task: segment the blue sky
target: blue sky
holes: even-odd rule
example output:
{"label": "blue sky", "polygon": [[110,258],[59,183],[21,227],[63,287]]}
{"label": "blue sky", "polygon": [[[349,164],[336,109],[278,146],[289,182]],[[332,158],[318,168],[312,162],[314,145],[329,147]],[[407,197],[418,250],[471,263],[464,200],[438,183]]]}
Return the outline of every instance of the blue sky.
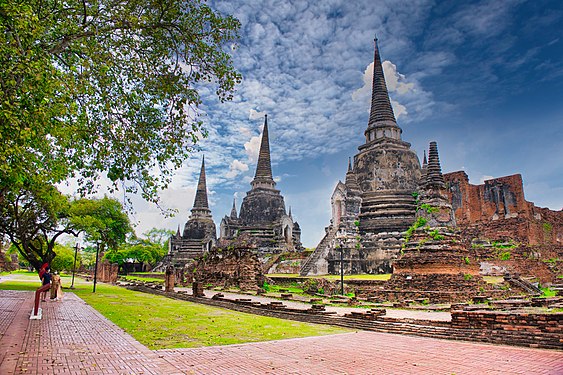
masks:
{"label": "blue sky", "polygon": [[211,91],[204,90],[203,118],[210,136],[201,143],[201,153],[195,154],[176,175],[170,188],[161,194],[164,207],[178,209],[177,217],[164,219],[157,208],[136,199],[132,219],[138,223],[138,234],[154,226],[174,229],[185,224],[193,201],[202,154],[205,154],[211,211],[218,227],[222,217],[229,213],[234,196],[239,207],[255,171],[263,115],[267,112],[274,174],[286,203],[301,226],[303,244],[307,247],[317,246],[330,219],[330,196],[338,180],[344,180],[348,157],[356,154],[367,125],[370,93],[370,65],[373,59],[373,37],[377,35],[390,95],[404,137],[421,158],[430,141],[438,141],[443,172],[464,170],[475,185],[488,178],[521,173],[524,180],[526,198],[539,206],[561,210],[563,202],[563,1],[377,1],[371,0],[349,1],[229,1],[210,1],[211,8],[236,16],[242,23],[240,43],[233,52],[235,65],[244,77],[232,102],[221,104],[214,99]]}

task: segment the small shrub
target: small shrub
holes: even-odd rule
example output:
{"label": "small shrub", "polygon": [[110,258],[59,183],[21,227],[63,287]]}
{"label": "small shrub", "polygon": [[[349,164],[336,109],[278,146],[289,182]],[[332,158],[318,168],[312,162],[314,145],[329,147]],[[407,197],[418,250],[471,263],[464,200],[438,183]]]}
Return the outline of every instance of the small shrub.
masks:
{"label": "small shrub", "polygon": [[421,204],[419,208],[426,211],[429,214],[435,213],[439,211],[439,208],[425,203],[426,204]]}
{"label": "small shrub", "polygon": [[470,274],[464,274],[464,280],[468,281],[473,279],[473,276]]}
{"label": "small shrub", "polygon": [[464,260],[467,265],[471,264],[470,263],[470,261],[469,257],[465,257]]}
{"label": "small shrub", "polygon": [[435,240],[443,240],[445,237],[442,235],[440,235],[437,229],[436,229],[432,231],[428,234]]}
{"label": "small shrub", "polygon": [[504,251],[506,252],[502,252],[499,256],[499,259],[502,260],[507,261],[505,260],[510,260],[511,256],[511,255],[510,251]]}

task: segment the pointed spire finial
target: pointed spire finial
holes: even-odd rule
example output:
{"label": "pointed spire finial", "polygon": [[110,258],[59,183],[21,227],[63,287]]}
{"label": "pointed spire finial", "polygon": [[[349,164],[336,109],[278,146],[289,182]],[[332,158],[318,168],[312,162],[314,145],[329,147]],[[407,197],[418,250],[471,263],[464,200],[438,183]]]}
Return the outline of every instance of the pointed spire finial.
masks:
{"label": "pointed spire finial", "polygon": [[351,157],[349,157],[348,170],[348,172],[351,172],[352,170]]}
{"label": "pointed spire finial", "polygon": [[367,129],[364,133],[366,137],[366,144],[382,138],[389,138],[401,141],[401,128],[397,125],[394,113],[391,104],[386,84],[381,58],[379,53],[378,40],[376,36],[374,39],[374,51],[373,72],[372,91],[370,112]]}
{"label": "pointed spire finial", "polygon": [[291,206],[289,206],[289,211],[288,215],[291,219],[292,217]]}
{"label": "pointed spire finial", "polygon": [[204,157],[203,156],[200,172],[194,203],[193,207],[191,211],[194,213],[194,211],[205,211],[210,212],[209,208],[207,194],[206,182],[205,163]]}
{"label": "pointed spire finial", "polygon": [[267,116],[265,114],[265,118],[263,130],[256,171],[254,179],[252,182],[252,187],[261,187],[273,189],[275,185],[273,178],[271,166],[270,150],[269,145],[269,138]]}
{"label": "pointed spire finial", "polygon": [[180,225],[178,224],[176,235],[177,239],[178,238],[181,236],[180,231]]}
{"label": "pointed spire finial", "polygon": [[430,144],[428,158],[426,185],[427,188],[444,188],[445,184],[443,176],[441,170],[440,162],[438,152],[437,143],[433,140]]}
{"label": "pointed spire finial", "polygon": [[234,219],[238,218],[238,216],[236,208],[236,198],[233,198],[233,204],[232,209],[230,215],[230,217]]}

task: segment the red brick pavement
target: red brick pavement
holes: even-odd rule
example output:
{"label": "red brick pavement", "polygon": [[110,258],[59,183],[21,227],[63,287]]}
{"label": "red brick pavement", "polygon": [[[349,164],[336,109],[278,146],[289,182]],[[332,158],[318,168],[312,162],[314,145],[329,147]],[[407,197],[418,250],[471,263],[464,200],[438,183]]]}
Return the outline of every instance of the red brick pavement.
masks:
{"label": "red brick pavement", "polygon": [[143,346],[73,294],[67,292],[63,301],[41,303],[43,320],[29,320],[33,304],[33,292],[0,291],[0,374],[125,374],[178,374],[182,373],[159,357],[156,353]]}
{"label": "red brick pavement", "polygon": [[71,293],[65,293],[65,301],[43,303],[43,320],[29,321],[33,297],[32,292],[0,291],[0,375],[13,374],[252,374],[453,374],[563,374],[563,351],[544,350],[480,344],[369,332],[359,332],[336,335],[217,347],[152,351],[143,346]]}

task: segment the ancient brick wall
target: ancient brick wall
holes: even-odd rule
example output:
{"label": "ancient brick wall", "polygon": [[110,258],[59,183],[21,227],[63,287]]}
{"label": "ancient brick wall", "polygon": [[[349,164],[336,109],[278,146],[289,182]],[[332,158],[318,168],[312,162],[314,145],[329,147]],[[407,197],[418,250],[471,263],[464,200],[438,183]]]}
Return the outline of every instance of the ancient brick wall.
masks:
{"label": "ancient brick wall", "polygon": [[255,251],[255,246],[251,237],[244,234],[232,242],[232,244],[223,248],[214,248],[203,255],[186,268],[185,275],[181,275],[178,279],[180,282],[185,276],[187,282],[193,281],[202,283],[205,286],[209,284],[214,286],[229,287],[233,286],[245,290],[251,290],[255,291],[263,285],[265,279],[263,273],[262,264]]}
{"label": "ancient brick wall", "polygon": [[99,263],[97,273],[97,281],[108,283],[116,283],[118,278],[118,268],[119,268],[118,264],[112,264],[107,261],[106,259]]}
{"label": "ancient brick wall", "polygon": [[563,313],[543,314],[524,314],[505,312],[471,311],[455,310],[451,312],[452,318],[451,320],[452,328],[484,330],[509,331],[513,331],[526,332],[532,335],[543,333],[560,334],[563,341]]}
{"label": "ancient brick wall", "polygon": [[462,229],[464,237],[470,240],[474,238],[486,238],[492,240],[512,239],[523,244],[563,244],[563,211],[556,211],[537,207],[532,203],[525,200],[522,178],[520,174],[491,179],[480,185],[470,185],[467,174],[462,171],[444,174],[444,177],[458,226]]}

